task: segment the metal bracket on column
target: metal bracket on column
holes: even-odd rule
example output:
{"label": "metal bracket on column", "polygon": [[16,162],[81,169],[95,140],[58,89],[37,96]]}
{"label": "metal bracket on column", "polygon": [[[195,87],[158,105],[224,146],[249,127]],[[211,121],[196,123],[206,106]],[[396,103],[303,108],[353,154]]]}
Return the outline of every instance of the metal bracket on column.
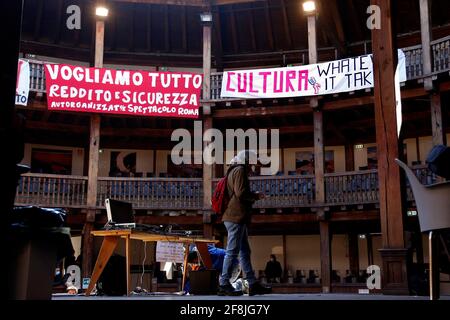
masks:
{"label": "metal bracket on column", "polygon": [[203,223],[212,223],[213,221],[213,215],[211,211],[204,211],[203,214]]}
{"label": "metal bracket on column", "polygon": [[88,223],[94,223],[95,221],[95,217],[97,212],[96,211],[98,210],[94,209],[87,209],[86,212],[86,220],[84,220]]}
{"label": "metal bracket on column", "polygon": [[205,104],[202,104],[203,115],[211,115],[211,105],[207,103],[203,103]]}
{"label": "metal bracket on column", "polygon": [[329,220],[330,216],[329,208],[327,207],[319,207],[321,208],[317,208],[316,215],[318,221],[322,221]]}

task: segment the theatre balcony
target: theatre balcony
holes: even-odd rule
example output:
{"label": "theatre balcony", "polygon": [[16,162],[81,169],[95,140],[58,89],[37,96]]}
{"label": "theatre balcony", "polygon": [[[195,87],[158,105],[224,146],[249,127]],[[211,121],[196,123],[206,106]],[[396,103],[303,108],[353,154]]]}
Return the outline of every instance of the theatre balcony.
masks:
{"label": "theatre balcony", "polygon": [[[203,188],[202,179],[194,178],[131,178],[103,177],[98,179],[97,204],[97,209],[104,209],[104,200],[109,198],[131,202],[136,210],[180,210],[179,215],[188,212],[202,211],[203,195]],[[79,176],[29,173],[22,175],[17,189],[16,200],[16,205],[36,205],[50,207],[86,208],[87,190],[87,176]],[[255,208],[260,212],[267,210],[279,212],[298,212],[302,208],[314,209],[317,205],[315,198],[315,180],[313,175],[293,175],[289,176],[250,177],[252,190],[262,192],[269,197],[255,203]],[[377,170],[360,171],[329,174],[325,174],[326,196],[325,206],[329,209],[331,207],[345,208],[355,206],[372,205],[377,206],[378,200],[378,183]],[[436,182],[436,176],[423,166],[414,166],[414,172],[423,184],[431,184]],[[408,186],[407,199],[412,205],[414,199]]]}
{"label": "theatre balcony", "polygon": [[[450,36],[447,36],[431,41],[432,63],[433,68],[431,76],[435,79],[440,75],[450,72]],[[422,47],[420,44],[413,46],[401,48],[405,55],[406,69],[407,80],[416,80],[423,83],[424,74],[423,70]],[[47,61],[37,61],[30,58],[30,91],[35,93],[41,97],[45,92],[45,79],[44,64]],[[211,80],[210,99],[203,101],[211,103],[226,103],[229,107],[234,100],[240,101],[243,99],[220,98],[223,72],[214,72],[210,74]],[[369,43],[355,44],[354,46],[360,50],[355,50],[355,54],[369,54],[368,47]],[[257,101],[256,104],[261,105],[262,101]],[[303,54],[307,53],[306,49]]]}

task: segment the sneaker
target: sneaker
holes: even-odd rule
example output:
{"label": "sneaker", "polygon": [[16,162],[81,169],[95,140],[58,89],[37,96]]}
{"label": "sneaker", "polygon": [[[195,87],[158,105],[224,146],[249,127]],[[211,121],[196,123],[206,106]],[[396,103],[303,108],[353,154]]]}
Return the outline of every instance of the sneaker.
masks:
{"label": "sneaker", "polygon": [[217,294],[220,296],[239,296],[243,295],[243,292],[240,290],[235,290],[231,284],[228,284],[223,286],[221,285],[219,286]]}
{"label": "sneaker", "polygon": [[272,292],[272,288],[263,285],[259,282],[255,282],[254,284],[249,287],[249,296],[258,295],[268,294]]}

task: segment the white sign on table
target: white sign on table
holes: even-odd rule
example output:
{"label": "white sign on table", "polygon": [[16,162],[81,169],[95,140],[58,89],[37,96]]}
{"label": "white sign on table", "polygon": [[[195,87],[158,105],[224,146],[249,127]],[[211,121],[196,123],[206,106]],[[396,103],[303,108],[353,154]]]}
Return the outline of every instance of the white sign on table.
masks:
{"label": "white sign on table", "polygon": [[162,241],[158,241],[156,248],[156,262],[165,262],[184,263],[184,248],[183,243],[172,242]]}

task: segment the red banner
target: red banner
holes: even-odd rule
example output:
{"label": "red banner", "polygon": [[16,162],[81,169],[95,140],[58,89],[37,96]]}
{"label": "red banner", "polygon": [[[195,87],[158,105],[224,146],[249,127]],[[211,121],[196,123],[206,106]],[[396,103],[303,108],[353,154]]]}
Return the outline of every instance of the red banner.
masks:
{"label": "red banner", "polygon": [[116,70],[101,68],[92,68],[59,64],[46,64],[45,69],[48,110],[61,110],[81,112],[89,112],[143,116],[179,117],[190,118],[197,118],[199,114],[199,101],[203,78],[202,74],[186,73],[120,70]]}

